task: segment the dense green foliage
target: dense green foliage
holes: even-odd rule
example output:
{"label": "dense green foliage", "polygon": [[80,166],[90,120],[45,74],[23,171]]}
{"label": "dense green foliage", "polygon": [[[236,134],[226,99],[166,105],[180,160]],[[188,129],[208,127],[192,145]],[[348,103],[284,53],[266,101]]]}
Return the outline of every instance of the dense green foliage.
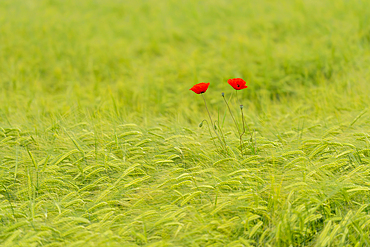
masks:
{"label": "dense green foliage", "polygon": [[[42,0],[0,0],[0,246],[290,246],[370,246],[370,133],[369,129],[370,59],[370,2],[357,0],[302,1],[294,0],[231,1],[221,0],[198,1]],[[202,97],[188,89],[198,82],[211,82],[205,95],[213,118],[218,120],[227,145],[227,152],[220,152],[215,146],[205,123],[201,129],[197,125],[207,117]],[[240,119],[239,102],[243,103],[249,130],[243,138],[245,155],[241,155],[237,132],[221,96],[222,91],[229,100],[236,118]],[[239,101],[226,81],[235,77],[245,78],[249,87],[239,92]]]}

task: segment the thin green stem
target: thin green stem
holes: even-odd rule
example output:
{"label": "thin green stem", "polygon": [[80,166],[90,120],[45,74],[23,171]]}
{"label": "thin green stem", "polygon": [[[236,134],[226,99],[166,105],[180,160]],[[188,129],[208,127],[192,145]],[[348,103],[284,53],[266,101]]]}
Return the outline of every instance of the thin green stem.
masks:
{"label": "thin green stem", "polygon": [[[237,92],[239,91],[235,90],[236,94],[237,103],[239,103],[238,93]],[[239,105],[241,105],[240,103]]]}
{"label": "thin green stem", "polygon": [[220,131],[221,136],[225,146],[226,146],[226,141],[224,135],[222,131],[222,127],[221,129],[219,122],[220,121],[215,121],[215,125],[216,127],[216,122],[217,122],[218,130],[219,131]]}
{"label": "thin green stem", "polygon": [[217,146],[212,134],[212,131],[211,133],[210,128],[207,120],[205,118],[201,123],[199,127],[202,127],[200,126],[204,123],[202,122],[206,122],[207,124],[208,129],[212,140],[216,148],[218,149],[218,146]]}
{"label": "thin green stem", "polygon": [[224,96],[223,94],[223,98],[225,102],[225,103],[227,106],[231,116],[234,122],[237,129],[239,136],[240,134],[239,127],[233,115],[230,107],[227,101]]}
{"label": "thin green stem", "polygon": [[242,120],[243,128],[243,132],[241,133],[239,139],[240,137],[240,144],[241,154],[243,158],[243,145],[242,136],[244,135],[245,131],[245,123],[243,111],[243,105],[240,105]]}
{"label": "thin green stem", "polygon": [[211,125],[213,126],[212,130],[213,129],[219,140],[221,144],[221,145],[225,150],[226,152],[226,148],[222,142],[222,141],[215,128],[214,125],[215,124],[212,119],[210,112],[209,112],[205,98],[203,94],[201,94],[203,98],[205,105],[207,111],[210,119]]}
{"label": "thin green stem", "polygon": [[[245,133],[246,129],[245,131],[245,125],[247,128],[249,133],[251,133],[251,143],[253,147],[253,153],[255,153],[255,151],[253,139],[253,134],[250,130],[248,125],[246,123],[243,112],[243,106],[244,105],[240,104],[241,113],[242,117],[243,128],[243,132],[240,134],[240,138],[241,148],[242,155],[243,157],[242,146],[242,137]],[[237,101],[239,102],[238,96],[237,94],[237,90],[236,93]]]}
{"label": "thin green stem", "polygon": [[[243,143],[242,136],[244,135],[245,131],[245,124],[243,110],[243,105],[240,103],[241,114],[242,118],[242,123],[243,127],[242,129],[242,133],[239,132],[240,146],[241,154],[243,158]],[[236,93],[237,102],[240,102],[238,97],[237,90]]]}

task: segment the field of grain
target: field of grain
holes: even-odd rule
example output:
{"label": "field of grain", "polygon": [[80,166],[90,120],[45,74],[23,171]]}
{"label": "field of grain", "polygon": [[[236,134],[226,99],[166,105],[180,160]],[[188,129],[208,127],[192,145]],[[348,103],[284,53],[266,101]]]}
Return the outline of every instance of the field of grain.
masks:
{"label": "field of grain", "polygon": [[[243,246],[370,246],[370,216],[370,97],[370,2],[358,0],[299,1],[295,0],[228,1],[224,0],[187,1],[69,0],[0,0],[0,245],[5,246]],[[241,115],[239,105],[243,103],[246,129],[240,146],[239,133],[220,93],[224,94],[241,129]],[[249,88],[236,92],[226,81],[231,78],[244,78]],[[198,95],[188,90],[200,81],[211,83],[206,93]],[[220,136],[220,141],[212,129],[202,96],[207,100],[207,104]]]}

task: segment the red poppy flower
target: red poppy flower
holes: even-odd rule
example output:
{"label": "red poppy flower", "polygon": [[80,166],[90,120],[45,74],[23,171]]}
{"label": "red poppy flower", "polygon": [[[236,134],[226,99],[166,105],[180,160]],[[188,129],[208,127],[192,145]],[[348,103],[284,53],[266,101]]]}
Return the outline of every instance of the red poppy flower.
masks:
{"label": "red poppy flower", "polygon": [[239,78],[232,78],[234,79],[229,79],[228,82],[235,90],[239,90],[247,88],[246,83],[243,79]]}
{"label": "red poppy flower", "polygon": [[195,85],[190,89],[188,90],[191,90],[197,94],[201,94],[206,92],[210,84],[211,83],[199,83]]}

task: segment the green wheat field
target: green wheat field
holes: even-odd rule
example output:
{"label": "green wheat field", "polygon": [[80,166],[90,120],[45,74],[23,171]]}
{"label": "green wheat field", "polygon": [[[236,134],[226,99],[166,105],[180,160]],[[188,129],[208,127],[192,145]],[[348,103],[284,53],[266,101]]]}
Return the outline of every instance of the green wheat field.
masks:
{"label": "green wheat field", "polygon": [[[165,1],[143,0],[0,0],[0,246],[7,246],[241,246],[370,246],[370,0],[263,0],[259,1],[243,0]],[[243,78],[249,87],[238,92],[239,101],[244,105],[245,122],[248,126],[241,147],[237,130],[221,95],[223,91],[239,124],[241,115],[235,91],[226,81],[231,78]],[[226,141],[226,149],[222,152],[214,132],[210,136],[209,121],[198,127],[208,117],[202,97],[188,90],[199,82],[211,82],[208,90],[204,95],[218,131]]]}

